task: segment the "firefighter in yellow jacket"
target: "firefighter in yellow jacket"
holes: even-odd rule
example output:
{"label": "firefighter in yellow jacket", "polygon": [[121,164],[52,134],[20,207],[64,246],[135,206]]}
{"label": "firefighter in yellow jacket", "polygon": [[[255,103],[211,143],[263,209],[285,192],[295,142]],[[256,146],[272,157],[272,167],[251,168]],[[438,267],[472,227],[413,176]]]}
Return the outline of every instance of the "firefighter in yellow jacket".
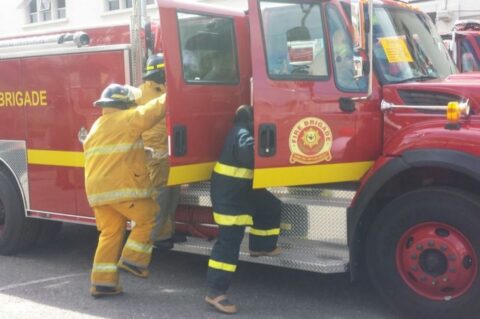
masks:
{"label": "firefighter in yellow jacket", "polygon": [[[169,158],[166,125],[166,120],[163,118],[149,130],[142,134],[144,145],[150,155],[147,161],[147,165],[152,185],[155,189],[154,198],[160,207],[160,211],[156,217],[156,221],[154,230],[152,234],[152,238],[156,247],[162,249],[169,249],[173,247],[175,226],[175,211],[178,203],[180,192],[180,186],[173,186],[167,187],[168,176],[169,172]],[[144,82],[140,87],[142,94],[141,98],[136,100],[137,104],[141,105],[166,93],[165,67],[165,63],[163,54],[157,54],[149,57],[147,61],[145,73],[143,77]],[[183,239],[176,236],[176,242]]]}
{"label": "firefighter in yellow jacket", "polygon": [[[163,97],[157,98],[142,106],[131,108],[135,99],[133,92],[137,89],[116,84],[112,84],[103,91],[101,98],[93,105],[103,108],[102,114],[93,125],[84,143],[86,193],[90,205],[94,210],[97,226],[100,232],[99,240],[94,259],[91,277],[91,296],[113,295],[121,293],[123,289],[119,286],[118,267],[144,279],[149,275],[148,268],[151,259],[152,245],[151,236],[159,206],[152,199],[152,189],[145,161],[145,154],[141,134],[165,117],[165,109]],[[122,250],[127,220],[132,220],[135,224]]]}

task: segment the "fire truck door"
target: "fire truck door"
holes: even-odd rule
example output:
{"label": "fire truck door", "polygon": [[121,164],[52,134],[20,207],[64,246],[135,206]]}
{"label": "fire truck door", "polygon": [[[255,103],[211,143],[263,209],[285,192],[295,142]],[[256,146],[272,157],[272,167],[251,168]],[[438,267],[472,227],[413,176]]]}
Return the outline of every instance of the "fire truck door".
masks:
{"label": "fire truck door", "polygon": [[255,157],[254,187],[265,187],[347,182],[359,180],[368,169],[381,150],[381,115],[373,100],[357,101],[352,98],[367,94],[367,79],[353,80],[352,41],[346,25],[347,18],[340,7],[328,2],[259,0],[249,0],[250,27],[253,80],[253,101],[255,121],[256,152]]}
{"label": "fire truck door", "polygon": [[171,167],[169,177],[169,185],[200,181],[209,179],[214,164],[218,158],[226,134],[231,125],[234,112],[239,105],[248,103],[250,98],[249,91],[250,72],[248,30],[245,14],[224,9],[209,9],[201,6],[164,0],[159,2],[161,28],[169,32],[161,32],[166,63],[167,93],[167,124],[169,136],[169,147]]}

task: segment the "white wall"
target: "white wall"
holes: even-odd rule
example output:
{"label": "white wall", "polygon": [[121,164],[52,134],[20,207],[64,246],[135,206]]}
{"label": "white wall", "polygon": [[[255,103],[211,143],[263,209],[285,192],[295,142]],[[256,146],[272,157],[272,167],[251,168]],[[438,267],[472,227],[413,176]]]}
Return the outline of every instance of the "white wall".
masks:
{"label": "white wall", "polygon": [[[132,9],[117,10],[108,12],[105,8],[105,0],[66,0],[66,18],[64,19],[50,21],[31,24],[26,23],[27,19],[26,10],[21,4],[25,0],[0,0],[0,37],[6,37],[55,31],[86,28],[95,26],[108,25],[128,24],[130,21],[130,16]],[[185,0],[188,1],[197,2],[214,3],[225,6],[235,6],[247,8],[247,0]],[[158,11],[156,3],[147,7],[147,14],[153,19],[158,19]]]}
{"label": "white wall", "polygon": [[455,22],[460,19],[480,19],[480,0],[411,0],[410,3],[418,7],[423,11],[428,12],[426,13],[436,12],[436,24],[439,31],[441,33],[447,32],[451,30]]}

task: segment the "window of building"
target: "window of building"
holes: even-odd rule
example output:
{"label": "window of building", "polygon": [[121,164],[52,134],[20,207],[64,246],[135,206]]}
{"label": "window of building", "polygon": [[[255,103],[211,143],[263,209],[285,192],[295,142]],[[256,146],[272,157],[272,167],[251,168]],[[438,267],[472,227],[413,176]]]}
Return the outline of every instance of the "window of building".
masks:
{"label": "window of building", "polygon": [[27,22],[30,23],[44,22],[54,20],[66,18],[66,7],[65,0],[31,0],[27,2]]}
{"label": "window of building", "polygon": [[108,0],[107,7],[108,11],[111,11],[120,9],[120,1],[118,0]]}
{"label": "window of building", "polygon": [[233,84],[238,83],[239,79],[237,64],[235,37],[233,19],[208,16],[186,13],[178,13],[177,17],[178,21],[182,54],[183,72],[185,81],[191,83],[212,83]]}
{"label": "window of building", "polygon": [[[133,7],[133,0],[107,0],[107,6],[106,4],[107,11],[113,11],[123,9],[128,9]],[[145,4],[150,5],[155,4],[155,0],[147,0]]]}
{"label": "window of building", "polygon": [[270,77],[278,79],[296,79],[313,80],[328,76],[328,67],[325,48],[325,41],[320,4],[310,4],[290,3],[270,1],[263,1],[260,3],[268,69]]}

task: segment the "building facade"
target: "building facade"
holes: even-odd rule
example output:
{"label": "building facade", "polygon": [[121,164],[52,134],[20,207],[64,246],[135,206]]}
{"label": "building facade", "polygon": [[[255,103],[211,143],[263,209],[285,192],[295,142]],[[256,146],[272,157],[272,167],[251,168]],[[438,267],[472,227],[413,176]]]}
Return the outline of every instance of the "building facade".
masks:
{"label": "building facade", "polygon": [[468,19],[480,19],[480,0],[411,0],[409,1],[404,1],[416,6],[431,16],[433,21],[435,22],[440,33],[450,32],[456,21]]}
{"label": "building facade", "polygon": [[[0,37],[12,37],[40,33],[79,29],[99,26],[129,24],[132,11],[133,0],[3,0],[0,12]],[[247,7],[247,0],[188,0],[194,2],[215,3],[215,4],[232,6]],[[147,14],[154,19],[158,19],[158,10],[156,0],[145,0],[147,5]]]}

